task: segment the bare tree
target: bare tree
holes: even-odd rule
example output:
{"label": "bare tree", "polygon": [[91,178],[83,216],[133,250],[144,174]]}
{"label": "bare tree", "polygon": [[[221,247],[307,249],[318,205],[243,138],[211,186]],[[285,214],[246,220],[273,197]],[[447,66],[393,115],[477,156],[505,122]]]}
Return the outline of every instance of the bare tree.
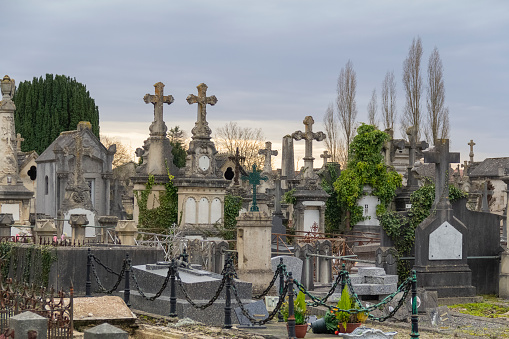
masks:
{"label": "bare tree", "polygon": [[357,111],[355,98],[356,92],[356,86],[357,82],[356,77],[356,73],[353,68],[353,64],[349,59],[344,68],[342,68],[338,78],[337,89],[337,96],[336,100],[338,119],[345,138],[344,142],[347,151],[355,133]]}
{"label": "bare tree", "polygon": [[382,112],[384,129],[389,129],[394,130],[394,124],[396,120],[397,113],[396,108],[396,84],[393,71],[387,71],[386,75],[382,84],[382,100],[381,104]]}
{"label": "bare tree", "polygon": [[325,132],[328,137],[324,140],[326,145],[327,150],[331,156],[331,161],[340,163],[344,164],[345,156],[345,152],[341,140],[339,133],[339,124],[337,118],[334,113],[333,105],[331,102],[328,107],[324,116],[324,122]]}
{"label": "bare tree", "polygon": [[115,168],[129,162],[134,160],[135,153],[133,149],[128,145],[121,143],[119,139],[115,137],[110,137],[101,134],[100,139],[101,143],[107,148],[116,143],[116,152],[113,159],[112,164],[112,168]]}
{"label": "bare tree", "polygon": [[435,47],[429,58],[428,69],[427,98],[426,107],[427,105],[427,123],[424,129],[427,141],[434,144],[435,140],[448,138],[449,130],[449,111],[447,107],[445,107],[445,88],[443,74],[443,65],[437,48]]}
{"label": "bare tree", "polygon": [[367,106],[368,118],[369,124],[374,126],[378,128],[377,113],[378,108],[377,103],[377,96],[376,89],[374,89],[372,93],[371,99]]}
{"label": "bare tree", "polygon": [[421,60],[423,52],[421,39],[418,36],[417,39],[414,38],[410,47],[408,56],[405,60],[403,66],[403,82],[406,98],[406,102],[401,123],[401,128],[402,134],[405,138],[407,128],[411,126],[415,126],[418,134],[418,138],[420,138],[421,124],[420,100],[422,92]]}
{"label": "bare tree", "polygon": [[265,139],[263,134],[261,128],[240,127],[236,122],[231,122],[231,121],[218,129],[214,138],[219,152],[234,155],[238,146],[240,155],[246,157],[246,164],[247,169],[251,169],[252,165],[256,164],[258,169],[263,169],[264,156],[258,154],[259,149],[263,149],[265,146]]}

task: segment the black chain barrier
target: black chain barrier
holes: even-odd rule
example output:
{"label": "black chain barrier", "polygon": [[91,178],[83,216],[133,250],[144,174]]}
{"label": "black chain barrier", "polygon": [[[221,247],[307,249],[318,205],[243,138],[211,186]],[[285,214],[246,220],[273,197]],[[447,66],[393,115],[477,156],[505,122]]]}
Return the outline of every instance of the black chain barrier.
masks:
{"label": "black chain barrier", "polygon": [[260,299],[264,297],[268,294],[270,290],[274,285],[276,280],[280,273],[281,275],[282,273],[283,268],[280,263],[277,268],[271,281],[268,286],[260,295],[254,296],[253,295],[253,299]]}
{"label": "black chain barrier", "polygon": [[96,256],[92,254],[91,257],[96,262],[106,270],[107,272],[117,276],[118,277],[123,275],[120,274],[115,272],[110,268],[103,264]]}
{"label": "black chain barrier", "polygon": [[160,289],[155,295],[151,297],[147,297],[146,295],[140,287],[136,276],[133,270],[130,272],[136,289],[141,296],[145,299],[149,301],[153,301],[161,296],[161,295],[166,288],[173,272],[175,270],[173,262],[168,268],[167,274],[163,283]]}
{"label": "black chain barrier", "polygon": [[284,285],[282,293],[279,298],[278,302],[275,307],[273,311],[269,314],[267,318],[260,320],[253,318],[250,314],[248,310],[246,310],[244,305],[240,297],[236,288],[235,284],[232,284],[232,288],[234,292],[234,295],[243,315],[254,325],[263,325],[272,320],[279,312],[283,304],[288,291],[289,284],[288,280]]}
{"label": "black chain barrier", "polygon": [[184,287],[180,277],[177,270],[176,276],[176,280],[183,293],[186,300],[194,307],[198,309],[204,310],[205,309],[212,305],[218,298],[225,285],[227,279],[227,275],[223,275],[220,285],[214,296],[205,304],[201,305],[194,303],[188,294]]}
{"label": "black chain barrier", "polygon": [[112,294],[118,287],[124,275],[127,266],[127,262],[124,258],[121,272],[115,284],[112,289],[106,289],[102,284],[97,274],[95,266],[93,262],[91,264],[92,271],[98,285],[99,289],[97,292],[100,292],[108,294]]}

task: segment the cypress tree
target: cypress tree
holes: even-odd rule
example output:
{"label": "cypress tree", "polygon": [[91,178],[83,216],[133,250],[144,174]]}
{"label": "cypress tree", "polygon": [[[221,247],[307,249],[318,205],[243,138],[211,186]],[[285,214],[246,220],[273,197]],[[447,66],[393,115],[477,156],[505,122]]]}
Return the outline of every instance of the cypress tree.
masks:
{"label": "cypress tree", "polygon": [[16,105],[15,120],[17,133],[21,133],[25,140],[22,144],[22,151],[36,150],[40,155],[62,131],[75,130],[79,121],[89,121],[92,125],[92,131],[99,139],[99,111],[94,99],[90,97],[85,85],[78,82],[73,78],[63,75],[46,74],[46,77],[34,77],[32,81],[25,81],[20,83],[13,99]]}

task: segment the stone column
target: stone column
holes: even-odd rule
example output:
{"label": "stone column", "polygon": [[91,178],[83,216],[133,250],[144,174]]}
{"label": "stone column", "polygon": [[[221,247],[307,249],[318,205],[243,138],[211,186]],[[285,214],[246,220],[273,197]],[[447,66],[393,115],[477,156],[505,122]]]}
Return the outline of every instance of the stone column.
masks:
{"label": "stone column", "polygon": [[11,227],[14,223],[13,215],[10,213],[4,214],[6,213],[2,213],[1,215],[0,213],[0,237],[7,237],[11,236]]}
{"label": "stone column", "polygon": [[75,242],[79,242],[83,243],[85,240],[85,227],[89,222],[86,216],[86,214],[71,214],[70,217],[70,223],[72,230],[72,241]]}
{"label": "stone column", "polygon": [[118,238],[119,238],[122,245],[135,245],[134,237],[135,237],[138,231],[134,220],[119,220],[115,229],[117,233]]}
{"label": "stone column", "polygon": [[239,275],[239,279],[253,283],[253,294],[262,293],[272,280],[273,274],[271,267],[271,235],[272,223],[271,218],[265,212],[246,212],[237,217],[237,243]]}
{"label": "stone column", "polygon": [[52,219],[38,219],[35,223],[34,234],[35,238],[35,242],[38,243],[39,241],[44,242],[53,242],[53,237],[57,236],[57,229],[55,225],[55,221]]}
{"label": "stone column", "polygon": [[115,229],[117,225],[118,221],[118,217],[109,215],[107,216],[100,216],[98,219],[99,224],[101,227],[100,232],[96,234],[100,237],[99,242],[106,243],[108,242],[107,233],[107,229]]}

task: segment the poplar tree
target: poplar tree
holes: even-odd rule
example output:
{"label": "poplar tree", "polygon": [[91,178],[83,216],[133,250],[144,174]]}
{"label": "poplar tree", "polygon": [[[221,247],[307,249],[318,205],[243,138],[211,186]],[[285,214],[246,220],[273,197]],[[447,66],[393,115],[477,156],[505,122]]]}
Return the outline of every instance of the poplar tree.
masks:
{"label": "poplar tree", "polygon": [[99,139],[99,110],[85,85],[65,75],[57,75],[47,74],[43,77],[34,77],[32,81],[24,81],[19,84],[13,99],[16,106],[15,118],[16,132],[21,134],[25,140],[22,144],[22,151],[28,151],[35,150],[39,155],[64,131],[75,130],[79,121],[89,121],[92,125],[92,131]]}

